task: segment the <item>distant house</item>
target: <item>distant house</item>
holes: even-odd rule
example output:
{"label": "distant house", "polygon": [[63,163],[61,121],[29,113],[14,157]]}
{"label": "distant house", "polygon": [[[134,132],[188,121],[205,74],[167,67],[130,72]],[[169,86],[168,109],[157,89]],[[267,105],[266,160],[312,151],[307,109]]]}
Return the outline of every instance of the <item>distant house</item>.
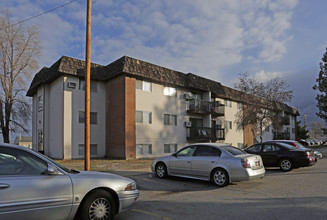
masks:
{"label": "distant house", "polygon": [[20,135],[16,137],[14,141],[14,144],[26,147],[30,149],[32,149],[32,137],[30,136],[22,136]]}
{"label": "distant house", "polygon": [[[222,85],[218,82],[207,79],[191,73],[187,74],[129,57],[125,56],[108,65],[91,64],[91,141],[90,149],[91,157],[124,158],[138,158],[155,157],[170,154],[190,143],[203,142],[218,142],[231,144],[240,147],[254,143],[256,139],[248,129],[238,129],[235,123],[235,116],[238,104],[242,103],[238,96],[233,94],[238,91]],[[63,56],[49,68],[45,67],[36,74],[26,95],[33,97],[33,150],[42,151],[48,156],[59,159],[84,158],[84,117],[85,61]],[[267,128],[264,139],[283,138],[295,139],[295,123],[298,112],[293,108],[281,103],[280,108],[281,117],[288,119],[278,128]]]}

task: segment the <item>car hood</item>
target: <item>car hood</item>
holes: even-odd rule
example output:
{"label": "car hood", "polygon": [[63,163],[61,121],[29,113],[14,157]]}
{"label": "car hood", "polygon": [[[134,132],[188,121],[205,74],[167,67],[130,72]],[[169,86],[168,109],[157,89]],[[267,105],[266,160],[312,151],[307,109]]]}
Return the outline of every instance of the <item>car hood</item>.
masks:
{"label": "car hood", "polygon": [[110,178],[112,180],[130,180],[129,178],[121,176],[116,174],[103,172],[91,171],[78,171],[78,173],[71,174],[69,175],[73,178],[97,178],[95,179],[102,178]]}

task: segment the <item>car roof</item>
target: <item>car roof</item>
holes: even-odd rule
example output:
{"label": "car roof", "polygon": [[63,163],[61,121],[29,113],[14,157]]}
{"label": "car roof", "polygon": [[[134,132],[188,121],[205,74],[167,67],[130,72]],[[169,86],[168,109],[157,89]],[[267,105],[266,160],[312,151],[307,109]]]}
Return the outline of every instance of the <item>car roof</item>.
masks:
{"label": "car roof", "polygon": [[191,144],[187,146],[211,146],[216,147],[227,146],[231,146],[231,145],[220,143],[193,143],[195,144]]}

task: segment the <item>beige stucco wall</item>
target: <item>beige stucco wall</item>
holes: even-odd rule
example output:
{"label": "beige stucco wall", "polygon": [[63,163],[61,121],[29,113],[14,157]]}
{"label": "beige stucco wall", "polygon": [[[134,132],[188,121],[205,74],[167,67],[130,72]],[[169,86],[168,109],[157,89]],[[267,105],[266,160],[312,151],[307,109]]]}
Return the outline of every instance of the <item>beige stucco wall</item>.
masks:
{"label": "beige stucco wall", "polygon": [[[71,158],[75,159],[80,158],[84,158],[84,154],[79,156],[79,150],[78,148],[79,144],[84,144],[84,135],[85,123],[79,123],[79,112],[85,112],[85,91],[79,89],[79,78],[72,76],[68,76],[70,77],[65,78],[65,116],[69,121],[66,125],[65,130],[71,133],[71,137],[67,136],[65,141],[69,149],[71,156]],[[103,82],[96,82],[97,86],[97,92],[90,92],[90,112],[97,112],[97,124],[90,124],[90,144],[97,144],[97,155],[90,155],[93,157],[101,158],[105,156],[105,90]],[[67,82],[75,82],[77,86],[73,89],[67,87]],[[69,155],[68,151],[66,155]]]}
{"label": "beige stucco wall", "polygon": [[[217,119],[217,124],[221,124],[225,130],[225,140],[220,142],[226,143],[236,147],[238,147],[244,143],[243,130],[239,130],[236,121],[236,115],[238,111],[237,102],[231,101],[232,105],[233,106],[229,107],[225,105],[225,116]],[[225,121],[231,121],[232,123],[232,129],[227,129],[223,126],[225,126]],[[225,103],[225,100],[221,99],[216,99],[219,101],[223,104]]]}
{"label": "beige stucco wall", "polygon": [[[136,123],[136,144],[152,144],[152,155],[137,155],[137,158],[144,157],[155,157],[164,155],[164,144],[177,144],[178,150],[186,145],[187,145],[186,134],[186,129],[184,125],[184,121],[188,121],[188,117],[186,114],[186,101],[183,96],[184,92],[180,90],[177,90],[177,97],[173,96],[166,96],[163,94],[164,86],[158,84],[152,83],[152,92],[148,92],[136,89],[136,110],[141,111],[152,112],[152,124],[144,124]],[[177,126],[173,125],[164,125],[164,114],[177,115]]]}

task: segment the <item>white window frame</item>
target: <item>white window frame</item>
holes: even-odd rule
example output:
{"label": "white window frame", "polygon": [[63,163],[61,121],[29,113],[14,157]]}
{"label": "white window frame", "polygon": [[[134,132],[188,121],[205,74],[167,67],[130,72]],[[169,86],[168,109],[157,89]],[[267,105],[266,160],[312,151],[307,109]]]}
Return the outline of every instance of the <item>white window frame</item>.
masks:
{"label": "white window frame", "polygon": [[164,95],[167,96],[177,97],[177,89],[172,87],[164,87],[163,92]]}
{"label": "white window frame", "polygon": [[[96,144],[90,144],[90,155],[93,156],[97,156],[98,154],[98,145]],[[78,155],[81,156],[85,154],[84,149],[85,151],[85,145],[83,144],[79,144],[78,147]]]}
{"label": "white window frame", "polygon": [[175,153],[177,150],[177,146],[179,145],[175,144],[164,144],[164,153]]}
{"label": "white window frame", "polygon": [[[143,124],[152,124],[152,112],[140,111],[136,111],[136,123]],[[139,117],[137,117],[137,114],[142,114],[142,120],[139,120]],[[147,119],[149,120],[146,120]]]}
{"label": "white window frame", "polygon": [[152,144],[136,144],[136,154],[139,155],[152,155]]}
{"label": "white window frame", "polygon": [[164,125],[173,125],[177,126],[177,115],[168,114],[164,114]]}
{"label": "white window frame", "polygon": [[152,92],[152,83],[150,82],[138,80],[136,80],[136,89],[137,89],[147,92]]}

